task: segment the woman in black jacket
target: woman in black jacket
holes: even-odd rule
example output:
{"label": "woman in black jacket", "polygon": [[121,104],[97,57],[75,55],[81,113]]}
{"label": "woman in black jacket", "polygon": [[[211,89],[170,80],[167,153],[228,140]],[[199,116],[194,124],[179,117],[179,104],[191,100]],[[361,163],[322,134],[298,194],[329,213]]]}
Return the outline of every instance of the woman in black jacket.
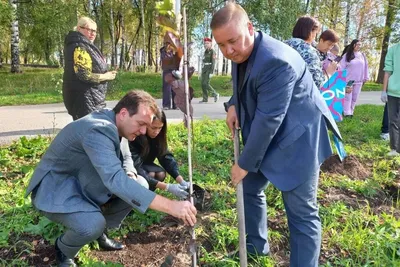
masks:
{"label": "woman in black jacket", "polygon": [[87,17],[81,17],[78,21],[76,30],[69,32],[65,39],[65,45],[64,50],[65,60],[63,80],[63,99],[67,110],[74,120],[76,120],[94,111],[106,107],[105,98],[107,90],[107,82],[115,79],[116,71],[107,71],[107,63],[100,51],[93,43],[96,37],[97,31],[97,25],[93,20]]}
{"label": "woman in black jacket", "polygon": [[[150,125],[147,129],[146,135],[136,137],[134,141],[129,142],[129,147],[131,152],[135,167],[139,175],[143,176],[149,184],[149,188],[154,191],[157,188],[168,191],[169,192],[180,198],[185,198],[188,194],[186,190],[189,188],[189,183],[185,181],[179,173],[178,165],[172,153],[168,150],[167,139],[167,123],[165,113],[161,110],[161,119],[155,118],[151,126]],[[167,184],[163,182],[165,179],[167,173],[173,177],[178,184]],[[155,158],[157,158],[161,166],[154,163]]]}

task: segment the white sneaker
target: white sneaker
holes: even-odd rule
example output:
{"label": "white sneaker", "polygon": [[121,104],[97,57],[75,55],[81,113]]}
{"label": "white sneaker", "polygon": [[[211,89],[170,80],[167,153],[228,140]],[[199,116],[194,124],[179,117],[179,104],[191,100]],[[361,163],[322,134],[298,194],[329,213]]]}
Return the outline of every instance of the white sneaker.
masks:
{"label": "white sneaker", "polygon": [[386,140],[384,141],[389,141],[390,139],[389,133],[381,133],[380,135],[381,139]]}
{"label": "white sneaker", "polygon": [[217,93],[214,97],[214,102],[217,102],[219,99],[220,95]]}
{"label": "white sneaker", "polygon": [[392,157],[399,156],[400,154],[395,150],[391,150],[387,155],[387,156]]}

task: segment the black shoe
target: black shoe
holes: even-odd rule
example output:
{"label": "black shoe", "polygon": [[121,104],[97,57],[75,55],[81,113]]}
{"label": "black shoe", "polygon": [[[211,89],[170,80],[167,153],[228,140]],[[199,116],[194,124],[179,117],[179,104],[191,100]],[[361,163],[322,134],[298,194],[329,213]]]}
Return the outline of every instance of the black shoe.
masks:
{"label": "black shoe", "polygon": [[109,238],[103,233],[97,240],[100,248],[104,249],[102,250],[112,251],[117,250],[121,250],[125,247],[122,243]]}
{"label": "black shoe", "polygon": [[58,240],[58,238],[57,238],[55,243],[56,257],[56,262],[58,267],[75,267],[77,266],[74,261],[74,259],[68,258],[59,248],[57,244]]}

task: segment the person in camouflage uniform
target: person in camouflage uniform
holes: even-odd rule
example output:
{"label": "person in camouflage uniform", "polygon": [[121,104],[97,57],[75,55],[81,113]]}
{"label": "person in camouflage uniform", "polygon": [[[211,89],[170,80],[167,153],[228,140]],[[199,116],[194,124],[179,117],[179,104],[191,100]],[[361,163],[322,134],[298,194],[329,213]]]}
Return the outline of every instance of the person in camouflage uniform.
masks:
{"label": "person in camouflage uniform", "polygon": [[209,38],[205,37],[204,40],[205,49],[203,61],[203,66],[201,76],[202,89],[203,95],[203,100],[199,102],[202,103],[207,103],[208,101],[208,92],[210,91],[214,97],[214,101],[217,102],[219,98],[219,94],[211,87],[210,82],[210,77],[213,73],[215,64],[215,52],[212,48],[212,42],[211,38]]}

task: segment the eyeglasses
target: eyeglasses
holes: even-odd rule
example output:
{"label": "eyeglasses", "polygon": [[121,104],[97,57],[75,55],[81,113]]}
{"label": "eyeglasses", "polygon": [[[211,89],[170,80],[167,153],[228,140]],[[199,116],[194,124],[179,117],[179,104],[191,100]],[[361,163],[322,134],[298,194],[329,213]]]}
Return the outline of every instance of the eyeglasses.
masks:
{"label": "eyeglasses", "polygon": [[80,26],[80,28],[84,29],[93,34],[97,34],[97,30],[92,29],[85,27]]}

